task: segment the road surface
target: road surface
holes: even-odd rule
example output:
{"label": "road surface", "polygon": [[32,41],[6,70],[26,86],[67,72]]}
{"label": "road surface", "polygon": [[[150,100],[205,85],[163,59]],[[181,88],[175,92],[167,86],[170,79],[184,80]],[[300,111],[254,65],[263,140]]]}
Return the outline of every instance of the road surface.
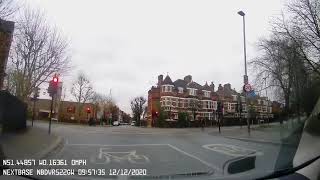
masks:
{"label": "road surface", "polygon": [[[113,171],[123,171],[123,169],[143,169],[149,177],[189,176],[191,175],[216,176],[216,177],[229,175],[228,168],[229,163],[239,159],[254,157],[253,162],[253,168],[242,173],[265,174],[273,171],[280,147],[275,144],[249,142],[212,135],[211,131],[217,131],[217,129],[211,128],[206,128],[203,132],[201,128],[181,129],[171,129],[143,128],[130,126],[108,127],[94,127],[75,125],[53,124],[52,128],[52,132],[64,138],[64,143],[63,147],[50,154],[49,159],[64,159],[69,161],[80,159],[86,160],[86,166],[76,166],[77,168],[96,169],[106,169],[106,177],[113,177]],[[37,122],[36,125],[46,129],[48,124]],[[237,127],[230,127],[222,129],[225,131],[235,131]],[[247,162],[239,166],[250,166],[252,158]],[[70,164],[64,168],[76,168]]]}

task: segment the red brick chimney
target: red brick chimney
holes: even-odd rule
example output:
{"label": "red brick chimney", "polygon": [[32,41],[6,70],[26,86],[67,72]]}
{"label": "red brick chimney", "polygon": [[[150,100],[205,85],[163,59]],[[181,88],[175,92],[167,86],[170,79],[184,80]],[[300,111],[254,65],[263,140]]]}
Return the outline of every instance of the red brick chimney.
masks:
{"label": "red brick chimney", "polygon": [[158,87],[162,85],[163,79],[163,75],[162,74],[158,76],[158,85],[157,83]]}

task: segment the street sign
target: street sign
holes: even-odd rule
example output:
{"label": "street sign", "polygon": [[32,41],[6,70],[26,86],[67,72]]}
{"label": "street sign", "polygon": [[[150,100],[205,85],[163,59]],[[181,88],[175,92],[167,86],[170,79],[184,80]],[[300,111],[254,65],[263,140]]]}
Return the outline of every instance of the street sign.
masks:
{"label": "street sign", "polygon": [[252,89],[250,84],[246,84],[243,86],[243,90],[246,92],[250,92]]}
{"label": "street sign", "polygon": [[250,90],[252,91],[247,92],[248,97],[251,98],[256,96],[255,92],[253,91],[255,90]]}

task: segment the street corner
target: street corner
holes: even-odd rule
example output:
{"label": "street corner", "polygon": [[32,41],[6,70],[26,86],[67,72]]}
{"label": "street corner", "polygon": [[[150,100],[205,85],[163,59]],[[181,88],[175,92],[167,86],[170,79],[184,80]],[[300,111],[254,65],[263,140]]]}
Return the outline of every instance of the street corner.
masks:
{"label": "street corner", "polygon": [[50,156],[58,153],[62,150],[66,143],[66,141],[63,137],[57,136],[55,136],[55,137],[51,144],[47,145],[49,146],[37,154],[37,158],[41,159],[50,157]]}
{"label": "street corner", "polygon": [[85,154],[87,162],[90,168],[115,168],[113,169],[123,168],[130,169],[135,168],[146,169],[148,175],[155,176],[183,174],[197,173],[208,174],[214,172],[216,169],[210,164],[201,159],[190,154],[170,144],[145,144],[111,145],[89,145],[81,144],[83,145],[68,144],[60,154],[59,158],[64,159],[84,159]]}

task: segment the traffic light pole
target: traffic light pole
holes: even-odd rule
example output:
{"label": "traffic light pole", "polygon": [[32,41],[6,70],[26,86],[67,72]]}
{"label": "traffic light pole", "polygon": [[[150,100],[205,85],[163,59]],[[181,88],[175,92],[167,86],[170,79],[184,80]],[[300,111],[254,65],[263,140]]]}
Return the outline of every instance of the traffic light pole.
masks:
{"label": "traffic light pole", "polygon": [[221,113],[219,112],[218,125],[219,129],[219,133],[221,133],[221,126],[220,121],[221,117]]}
{"label": "traffic light pole", "polygon": [[35,116],[35,109],[36,99],[33,99],[33,108],[32,121],[32,127],[34,122]]}
{"label": "traffic light pole", "polygon": [[53,94],[51,100],[50,113],[49,126],[48,134],[49,133],[50,135],[51,131],[51,124],[53,112],[53,104],[54,96]]}
{"label": "traffic light pole", "polygon": [[247,113],[247,122],[248,132],[250,135],[250,116],[249,118],[250,114],[249,109],[249,105],[247,97],[247,96],[246,94],[246,99]]}

